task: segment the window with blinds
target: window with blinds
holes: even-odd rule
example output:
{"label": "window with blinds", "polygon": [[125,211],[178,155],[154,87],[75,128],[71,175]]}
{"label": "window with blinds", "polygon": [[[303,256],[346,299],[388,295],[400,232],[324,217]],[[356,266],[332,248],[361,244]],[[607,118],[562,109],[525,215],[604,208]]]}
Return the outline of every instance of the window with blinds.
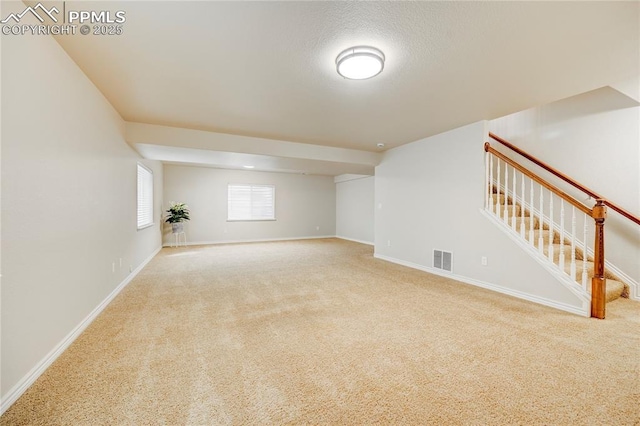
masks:
{"label": "window with blinds", "polygon": [[141,164],[137,164],[137,228],[140,229],[153,225],[153,172]]}
{"label": "window with blinds", "polygon": [[271,185],[228,184],[228,221],[248,221],[275,220],[275,186]]}

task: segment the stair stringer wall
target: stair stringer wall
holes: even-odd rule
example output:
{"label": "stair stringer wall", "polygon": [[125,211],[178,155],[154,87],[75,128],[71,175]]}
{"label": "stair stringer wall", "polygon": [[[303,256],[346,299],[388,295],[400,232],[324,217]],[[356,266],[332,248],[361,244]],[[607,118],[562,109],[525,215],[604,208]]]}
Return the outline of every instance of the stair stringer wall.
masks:
{"label": "stair stringer wall", "polygon": [[[385,153],[380,165],[376,167],[375,184],[375,256],[379,258],[430,272],[437,273],[432,264],[433,248],[454,252],[454,271],[446,276],[457,280],[577,314],[586,315],[583,300],[558,282],[552,274],[524,251],[515,249],[514,242],[502,231],[486,219],[479,209],[484,206],[485,168],[483,145],[486,138],[486,122],[480,122],[392,149]],[[482,256],[488,259],[487,267],[481,264]]]}
{"label": "stair stringer wall", "polygon": [[481,214],[484,216],[506,235],[519,247],[526,253],[539,263],[543,267],[562,285],[579,298],[582,302],[582,308],[579,313],[588,316],[590,309],[590,303],[591,299],[590,294],[586,293],[577,283],[569,278],[566,274],[561,271],[557,265],[549,260],[545,255],[541,254],[537,248],[531,245],[522,238],[519,233],[515,231],[501,220],[491,214],[484,209],[480,209]]}

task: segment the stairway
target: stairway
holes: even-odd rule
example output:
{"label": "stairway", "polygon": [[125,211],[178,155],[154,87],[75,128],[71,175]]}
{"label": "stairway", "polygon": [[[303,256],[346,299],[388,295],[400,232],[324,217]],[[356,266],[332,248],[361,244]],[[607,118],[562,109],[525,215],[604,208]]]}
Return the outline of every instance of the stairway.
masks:
{"label": "stairway", "polygon": [[[565,244],[561,244],[560,235],[557,231],[551,231],[546,223],[541,228],[539,219],[531,215],[530,211],[519,203],[513,203],[512,197],[506,196],[493,185],[490,203],[494,203],[492,212],[498,209],[502,212],[506,209],[508,213],[507,217],[515,221],[515,229],[519,230],[523,222],[525,226],[524,238],[519,234],[519,238],[523,238],[527,243],[539,248],[539,237],[542,236],[544,255],[548,257],[550,248],[549,242],[552,238],[553,254],[553,263],[560,267],[560,253],[564,252],[565,261],[564,266],[565,271],[569,276],[571,272],[570,258],[572,250],[568,239],[563,240]],[[624,283],[617,277],[605,268],[606,288],[606,303],[621,297],[629,298],[629,286]],[[593,259],[588,256],[586,260],[583,251],[579,247],[575,247],[575,269],[580,278],[586,261],[587,285],[589,289],[594,273],[594,266]],[[533,241],[529,240],[529,232],[533,220]],[[511,227],[511,222],[503,226]],[[524,218],[521,212],[524,207]]]}

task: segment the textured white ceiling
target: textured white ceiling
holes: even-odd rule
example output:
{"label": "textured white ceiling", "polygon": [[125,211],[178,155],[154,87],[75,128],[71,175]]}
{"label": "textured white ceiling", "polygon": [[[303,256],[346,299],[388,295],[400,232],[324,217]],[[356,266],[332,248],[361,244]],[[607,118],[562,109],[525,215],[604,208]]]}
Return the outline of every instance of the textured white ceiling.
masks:
{"label": "textured white ceiling", "polygon": [[[117,109],[125,120],[314,144],[377,151],[376,144],[382,142],[390,148],[483,119],[490,119],[601,87],[639,74],[639,2],[176,2],[168,2],[72,2],[75,9],[125,10],[127,18],[122,36],[81,36],[57,37],[62,46]],[[335,71],[335,56],[349,46],[363,44],[379,47],[388,58],[383,73],[375,78],[362,81],[343,80]]]}

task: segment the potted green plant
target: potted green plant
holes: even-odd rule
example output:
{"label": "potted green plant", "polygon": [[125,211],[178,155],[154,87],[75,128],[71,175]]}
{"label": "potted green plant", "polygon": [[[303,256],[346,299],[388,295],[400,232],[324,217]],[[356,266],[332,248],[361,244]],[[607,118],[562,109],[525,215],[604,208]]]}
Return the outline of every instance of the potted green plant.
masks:
{"label": "potted green plant", "polygon": [[180,203],[172,202],[169,209],[165,212],[169,213],[167,214],[165,222],[170,223],[172,227],[172,232],[173,234],[184,232],[183,222],[190,220],[190,212],[187,205],[184,203]]}

